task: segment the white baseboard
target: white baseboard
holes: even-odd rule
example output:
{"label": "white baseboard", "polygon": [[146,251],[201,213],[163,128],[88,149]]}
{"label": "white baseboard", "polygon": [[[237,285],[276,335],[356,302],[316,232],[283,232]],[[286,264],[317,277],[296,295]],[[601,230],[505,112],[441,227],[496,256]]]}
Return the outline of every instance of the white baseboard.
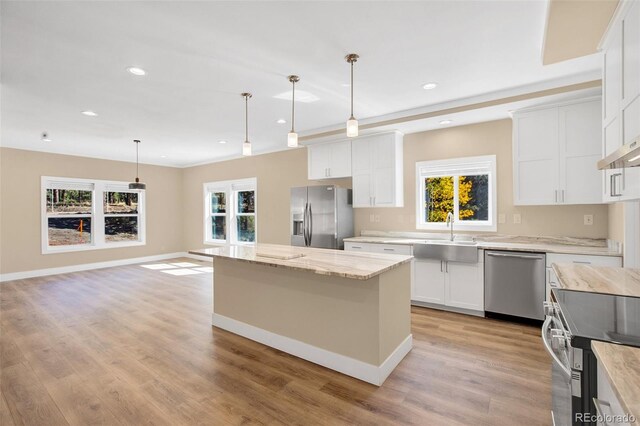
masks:
{"label": "white baseboard", "polygon": [[225,316],[213,313],[211,323],[215,326],[282,351],[347,375],[375,385],[380,386],[405,356],[412,348],[412,334],[408,336],[379,367],[350,357],[326,350],[306,343],[259,328]]}
{"label": "white baseboard", "polygon": [[198,255],[190,253],[189,254],[188,252],[183,254],[183,257],[186,257],[196,259],[202,261],[209,262],[213,263],[213,257],[207,256]]}
{"label": "white baseboard", "polygon": [[96,269],[126,265],[146,262],[163,260],[182,257],[193,257],[186,252],[177,252],[158,255],[142,257],[121,259],[117,260],[84,264],[66,266],[62,267],[51,268],[10,273],[0,275],[0,282],[3,282],[22,279],[75,272]]}

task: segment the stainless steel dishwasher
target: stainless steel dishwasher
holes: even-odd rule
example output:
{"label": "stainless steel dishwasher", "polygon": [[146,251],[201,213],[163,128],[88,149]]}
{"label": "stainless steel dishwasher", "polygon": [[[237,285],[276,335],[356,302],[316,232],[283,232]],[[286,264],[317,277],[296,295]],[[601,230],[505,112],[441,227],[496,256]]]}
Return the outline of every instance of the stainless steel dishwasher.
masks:
{"label": "stainless steel dishwasher", "polygon": [[544,320],[543,302],[545,298],[545,289],[546,255],[542,253],[486,250],[484,268],[485,300],[485,311],[489,312],[538,320]]}

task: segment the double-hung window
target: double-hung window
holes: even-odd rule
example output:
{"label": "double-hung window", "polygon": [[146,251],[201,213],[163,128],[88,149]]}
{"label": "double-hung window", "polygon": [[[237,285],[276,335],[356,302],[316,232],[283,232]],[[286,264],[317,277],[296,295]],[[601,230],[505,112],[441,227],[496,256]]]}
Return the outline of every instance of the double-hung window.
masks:
{"label": "double-hung window", "polygon": [[241,180],[204,183],[204,194],[205,219],[204,228],[204,242],[211,244],[252,244],[256,242],[257,228],[257,211],[256,204],[257,200],[256,179],[250,178]]}
{"label": "double-hung window", "polygon": [[41,177],[42,203],[42,254],[50,253],[120,247],[145,244],[144,207],[144,192],[129,190],[128,183],[98,180],[50,177]]}
{"label": "double-hung window", "polygon": [[451,212],[455,229],[482,231],[497,231],[496,218],[497,203],[496,196],[496,156],[470,157],[446,160],[426,161],[416,163],[417,192],[416,201],[417,206],[416,217],[416,229],[442,230],[447,228],[447,217]]}

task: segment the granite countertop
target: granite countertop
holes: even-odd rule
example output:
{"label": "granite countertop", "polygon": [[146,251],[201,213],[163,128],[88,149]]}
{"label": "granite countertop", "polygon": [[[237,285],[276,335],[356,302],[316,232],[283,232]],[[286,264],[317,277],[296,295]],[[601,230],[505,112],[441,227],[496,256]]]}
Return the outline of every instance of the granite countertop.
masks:
{"label": "granite countertop", "polygon": [[552,266],[558,278],[558,281],[561,287],[571,290],[613,294],[627,296],[640,297],[640,269],[595,266],[580,264],[554,264]]}
{"label": "granite countertop", "polygon": [[637,419],[640,419],[640,348],[595,341],[591,344],[593,352],[604,368],[607,377],[625,413],[632,415]]}
{"label": "granite countertop", "polygon": [[[457,234],[456,238],[461,241],[468,241],[474,238],[478,243],[478,249],[492,249],[514,251],[524,251],[566,254],[613,256],[623,256],[618,248],[609,247],[605,239],[597,239],[562,237],[537,237],[498,235],[488,236],[474,236]],[[405,233],[387,233],[371,231],[363,231],[363,235],[359,237],[346,238],[344,242],[411,245],[429,240],[447,239],[449,235],[439,234],[433,234],[407,233],[401,236],[397,234]]]}
{"label": "granite countertop", "polygon": [[256,244],[255,246],[237,245],[223,246],[189,251],[189,253],[213,258],[220,257],[246,262],[303,271],[307,271],[322,275],[328,275],[360,280],[366,280],[411,261],[412,256],[369,253],[357,253],[338,250],[321,249],[270,244]]}

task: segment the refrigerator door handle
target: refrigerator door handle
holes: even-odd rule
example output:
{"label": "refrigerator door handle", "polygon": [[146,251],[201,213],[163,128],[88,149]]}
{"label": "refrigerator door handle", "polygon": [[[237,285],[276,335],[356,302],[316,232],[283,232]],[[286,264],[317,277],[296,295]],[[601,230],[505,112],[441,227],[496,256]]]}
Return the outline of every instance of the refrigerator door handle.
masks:
{"label": "refrigerator door handle", "polygon": [[310,246],[312,242],[313,230],[313,221],[312,217],[313,213],[312,212],[312,207],[310,202],[309,205],[309,209],[308,207],[309,213],[309,221],[308,219],[309,227],[308,225],[309,231],[309,244]]}
{"label": "refrigerator door handle", "polygon": [[309,245],[308,238],[308,229],[307,231],[308,224],[308,220],[307,216],[308,212],[308,205],[306,202],[305,204],[303,216],[303,235],[305,247]]}

